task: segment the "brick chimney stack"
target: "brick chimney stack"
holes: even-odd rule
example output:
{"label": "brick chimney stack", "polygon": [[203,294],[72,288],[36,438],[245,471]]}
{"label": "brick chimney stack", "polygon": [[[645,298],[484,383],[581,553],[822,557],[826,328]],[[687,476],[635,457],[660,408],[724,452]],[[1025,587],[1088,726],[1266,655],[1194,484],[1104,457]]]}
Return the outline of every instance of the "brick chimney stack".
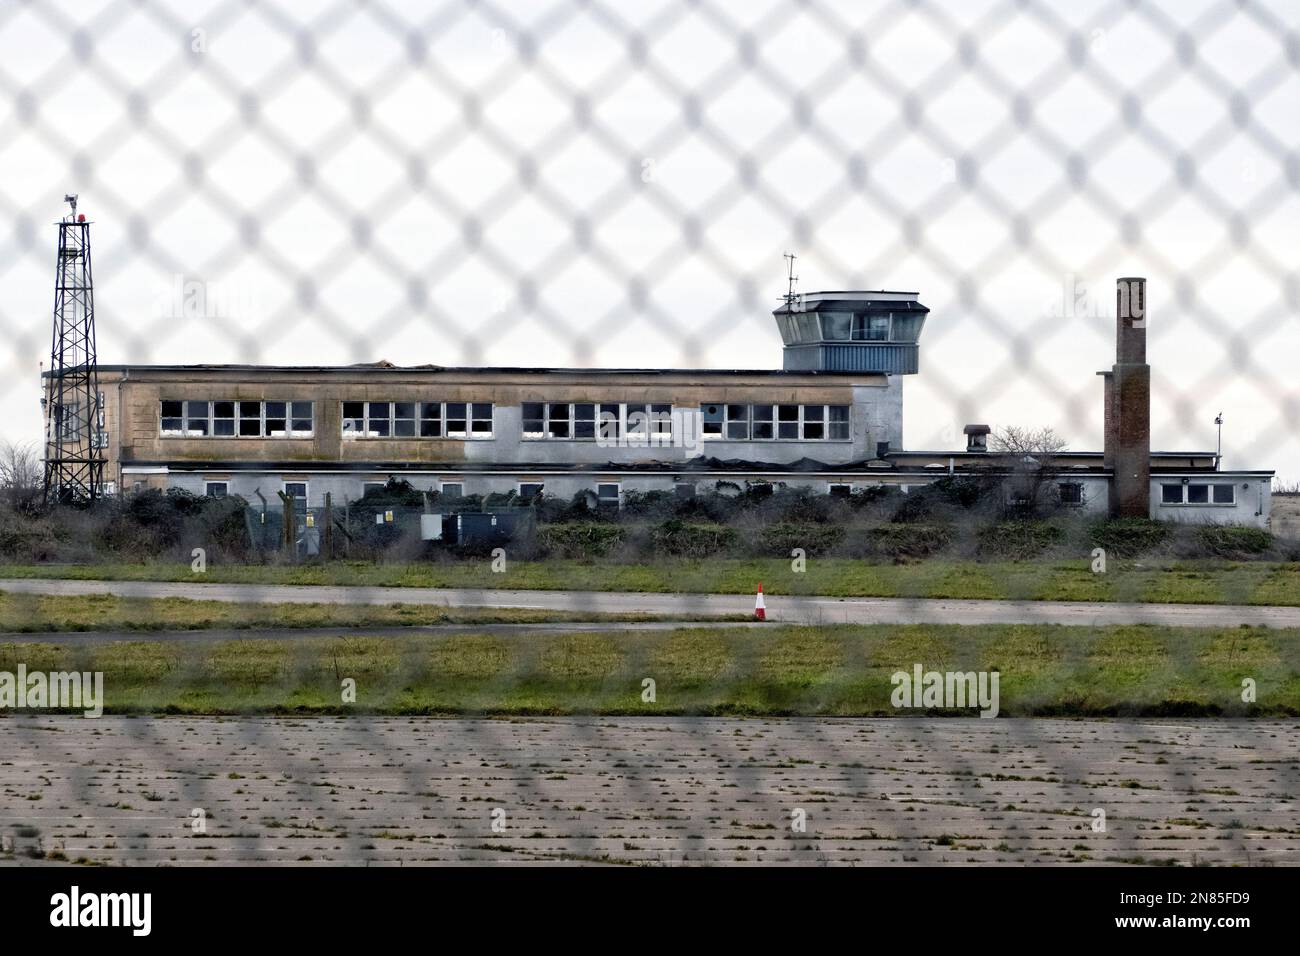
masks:
{"label": "brick chimney stack", "polygon": [[1145,278],[1126,277],[1117,280],[1117,360],[1110,373],[1102,373],[1106,390],[1104,456],[1106,465],[1113,470],[1113,484],[1109,502],[1112,517],[1150,517],[1150,369],[1146,357],[1146,329]]}

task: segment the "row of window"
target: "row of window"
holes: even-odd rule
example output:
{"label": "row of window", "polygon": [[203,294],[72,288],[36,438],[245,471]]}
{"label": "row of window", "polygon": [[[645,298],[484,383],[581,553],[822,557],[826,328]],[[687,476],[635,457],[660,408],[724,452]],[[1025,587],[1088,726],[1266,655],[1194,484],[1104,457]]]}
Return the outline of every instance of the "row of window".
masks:
{"label": "row of window", "polygon": [[742,441],[785,440],[848,440],[850,436],[849,405],[753,404],[707,404],[701,406],[704,438]]}
{"label": "row of window", "polygon": [[[162,400],[161,405],[161,435],[171,437],[305,438],[314,435],[314,402],[308,401]],[[524,439],[582,440],[640,438],[658,442],[672,441],[674,430],[674,407],[667,403],[559,403],[523,402],[521,408]],[[493,403],[398,401],[346,401],[342,403],[342,431],[344,438],[426,438],[489,439],[493,437]],[[849,405],[705,403],[698,407],[704,439],[740,441],[794,440],[809,441],[843,441],[851,438]]]}
{"label": "row of window", "polygon": [[493,405],[488,403],[444,402],[400,402],[343,402],[343,430],[344,438],[468,438],[485,439],[493,436]]}
{"label": "row of window", "polygon": [[1236,503],[1235,497],[1236,485],[1227,483],[1161,483],[1161,504],[1216,505],[1232,505]]}
{"label": "row of window", "polygon": [[204,437],[310,437],[313,433],[313,401],[162,400],[161,405],[161,434],[165,436]]}
{"label": "row of window", "polygon": [[821,314],[823,337],[830,340],[876,341],[888,341],[890,336],[892,313],[882,314],[831,312]]}
{"label": "row of window", "polygon": [[642,437],[660,441],[671,440],[673,433],[673,406],[669,404],[644,403],[554,403],[526,402],[522,404],[522,430],[524,439],[590,439],[615,440],[623,438]]}

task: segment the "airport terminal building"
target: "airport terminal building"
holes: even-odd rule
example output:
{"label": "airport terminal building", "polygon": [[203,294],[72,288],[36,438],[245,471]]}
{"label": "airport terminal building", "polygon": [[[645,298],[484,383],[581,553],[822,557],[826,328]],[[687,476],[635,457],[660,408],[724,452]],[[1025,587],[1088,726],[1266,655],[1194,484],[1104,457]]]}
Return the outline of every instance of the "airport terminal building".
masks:
{"label": "airport terminal building", "polygon": [[[684,496],[713,489],[720,482],[802,486],[833,495],[884,483],[907,489],[948,474],[996,470],[998,458],[985,447],[987,428],[971,425],[966,449],[910,452],[903,447],[903,377],[919,372],[919,342],[928,312],[913,292],[858,291],[805,294],[785,302],[773,313],[784,342],[784,368],[769,370],[488,368],[370,364],[318,367],[231,365],[116,365],[99,367],[105,483],[111,493],[178,487],[197,494],[273,497],[284,490],[319,508],[327,492],[338,505],[393,477],[449,496],[514,492],[527,499],[540,492],[565,498],[587,489],[611,505],[629,491],[669,490]],[[1149,451],[1149,367],[1145,365],[1145,337],[1119,319],[1117,366],[1105,375],[1106,450],[1057,455],[1059,501],[1095,513],[1143,513],[1172,520],[1267,524],[1272,472],[1219,472],[1214,453]]]}

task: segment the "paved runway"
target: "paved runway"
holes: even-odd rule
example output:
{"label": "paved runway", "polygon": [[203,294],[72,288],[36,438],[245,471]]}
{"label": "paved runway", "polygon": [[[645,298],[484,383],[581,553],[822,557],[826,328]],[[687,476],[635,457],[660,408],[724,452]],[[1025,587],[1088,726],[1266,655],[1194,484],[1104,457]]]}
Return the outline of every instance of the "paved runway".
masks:
{"label": "paved runway", "polygon": [[1300,865],[1300,725],[1295,721],[1200,720],[760,719],[559,718],[498,720],[407,718],[100,718],[10,716],[0,721],[0,862],[18,865],[54,860],[145,865],[259,863],[341,864],[494,863],[1006,865],[1041,864]]}
{"label": "paved runway", "polygon": [[150,629],[77,631],[33,631],[0,633],[0,643],[94,644],[109,641],[180,642],[211,642],[237,640],[293,640],[363,636],[394,638],[458,634],[506,636],[523,633],[535,635],[640,631],[669,631],[686,628],[765,628],[762,622],[652,621],[487,623],[483,624],[439,624],[429,625],[273,628],[264,627],[175,630],[154,630]]}
{"label": "paved runway", "polygon": [[[746,595],[565,591],[230,584],[171,582],[0,579],[0,591],[51,595],[112,594],[126,597],[181,598],[237,602],[383,604],[399,603],[467,608],[524,608],[570,612],[652,614],[683,618],[752,613],[753,598]],[[1186,627],[1235,627],[1241,625],[1300,628],[1300,607],[1037,601],[857,598],[768,595],[766,604],[768,620],[805,624],[857,623],[934,624],[1034,623],[1090,626],[1141,623]]]}

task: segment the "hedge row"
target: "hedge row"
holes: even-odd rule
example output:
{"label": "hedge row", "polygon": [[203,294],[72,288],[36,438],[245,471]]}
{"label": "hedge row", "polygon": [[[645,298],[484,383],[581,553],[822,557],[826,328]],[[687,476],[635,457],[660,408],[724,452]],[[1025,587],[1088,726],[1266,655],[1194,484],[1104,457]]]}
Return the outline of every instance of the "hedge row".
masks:
{"label": "hedge row", "polygon": [[[797,548],[809,556],[833,555],[924,558],[942,553],[955,546],[957,531],[951,524],[894,521],[862,529],[812,522],[783,522],[752,529],[739,529],[728,524],[672,518],[649,526],[629,526],[606,521],[568,522],[540,525],[537,540],[541,552],[564,558],[604,557],[627,544],[633,551],[673,557],[701,558],[719,555],[789,557]],[[1082,545],[1100,547],[1116,557],[1135,557],[1156,551],[1178,541],[1173,553],[1240,559],[1267,554],[1275,543],[1268,531],[1240,526],[1201,526],[1193,529],[1142,519],[1123,519],[1089,524]],[[975,534],[977,556],[993,560],[1030,560],[1066,543],[1066,529],[1046,521],[1025,519],[999,522],[979,529]]]}

